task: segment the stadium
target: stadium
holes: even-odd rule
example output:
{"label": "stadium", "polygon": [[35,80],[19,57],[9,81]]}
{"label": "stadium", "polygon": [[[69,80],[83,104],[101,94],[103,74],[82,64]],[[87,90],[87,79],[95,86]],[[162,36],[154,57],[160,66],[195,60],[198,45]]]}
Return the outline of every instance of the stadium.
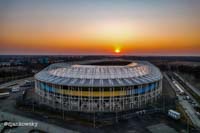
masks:
{"label": "stadium", "polygon": [[155,103],[160,96],[162,91],[162,75],[159,69],[150,63],[146,61],[115,60],[94,60],[90,61],[75,62],[65,63],[59,63],[53,64],[44,69],[35,75],[35,92],[36,98],[39,103],[53,108],[62,110],[67,111],[75,111],[87,113],[100,112],[115,112],[128,111],[134,109],[138,109],[142,108],[151,103]]}

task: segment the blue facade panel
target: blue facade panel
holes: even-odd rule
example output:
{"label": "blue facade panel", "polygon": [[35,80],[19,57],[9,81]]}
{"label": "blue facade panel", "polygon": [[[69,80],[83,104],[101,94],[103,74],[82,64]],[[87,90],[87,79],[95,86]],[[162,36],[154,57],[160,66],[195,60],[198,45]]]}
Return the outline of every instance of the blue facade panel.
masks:
{"label": "blue facade panel", "polygon": [[51,92],[55,92],[56,89],[52,87],[50,87],[50,86],[46,84],[41,82],[40,84],[40,88],[46,91]]}

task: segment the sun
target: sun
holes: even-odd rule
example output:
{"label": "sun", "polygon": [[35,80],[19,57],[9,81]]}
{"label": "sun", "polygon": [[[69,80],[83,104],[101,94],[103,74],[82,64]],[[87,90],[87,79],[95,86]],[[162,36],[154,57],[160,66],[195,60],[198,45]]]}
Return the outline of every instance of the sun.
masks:
{"label": "sun", "polygon": [[116,50],[115,48],[115,53],[117,53],[117,54],[121,52],[119,48],[117,48]]}

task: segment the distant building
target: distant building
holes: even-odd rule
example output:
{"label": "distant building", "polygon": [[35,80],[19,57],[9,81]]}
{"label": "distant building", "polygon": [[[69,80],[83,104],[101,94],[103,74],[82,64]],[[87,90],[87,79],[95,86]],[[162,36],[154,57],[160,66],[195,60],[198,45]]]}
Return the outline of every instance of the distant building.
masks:
{"label": "distant building", "polygon": [[11,63],[9,62],[0,62],[0,66],[11,66]]}
{"label": "distant building", "polygon": [[42,58],[40,58],[39,61],[39,63],[44,64],[48,64],[49,63],[49,59],[46,57]]}

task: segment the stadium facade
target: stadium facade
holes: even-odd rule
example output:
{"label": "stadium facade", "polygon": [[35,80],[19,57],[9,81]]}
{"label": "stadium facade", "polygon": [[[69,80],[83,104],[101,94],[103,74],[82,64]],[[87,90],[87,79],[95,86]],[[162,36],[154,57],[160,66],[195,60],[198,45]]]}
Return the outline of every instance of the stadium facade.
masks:
{"label": "stadium facade", "polygon": [[116,112],[125,111],[133,109],[139,109],[149,104],[156,102],[161,94],[162,90],[162,75],[159,69],[150,63],[145,61],[125,61],[119,60],[115,61],[111,60],[97,60],[93,61],[89,61],[68,63],[61,63],[53,64],[49,66],[40,72],[35,75],[35,94],[36,98],[40,104],[44,104],[53,108],[59,109],[67,111],[90,112]]}

